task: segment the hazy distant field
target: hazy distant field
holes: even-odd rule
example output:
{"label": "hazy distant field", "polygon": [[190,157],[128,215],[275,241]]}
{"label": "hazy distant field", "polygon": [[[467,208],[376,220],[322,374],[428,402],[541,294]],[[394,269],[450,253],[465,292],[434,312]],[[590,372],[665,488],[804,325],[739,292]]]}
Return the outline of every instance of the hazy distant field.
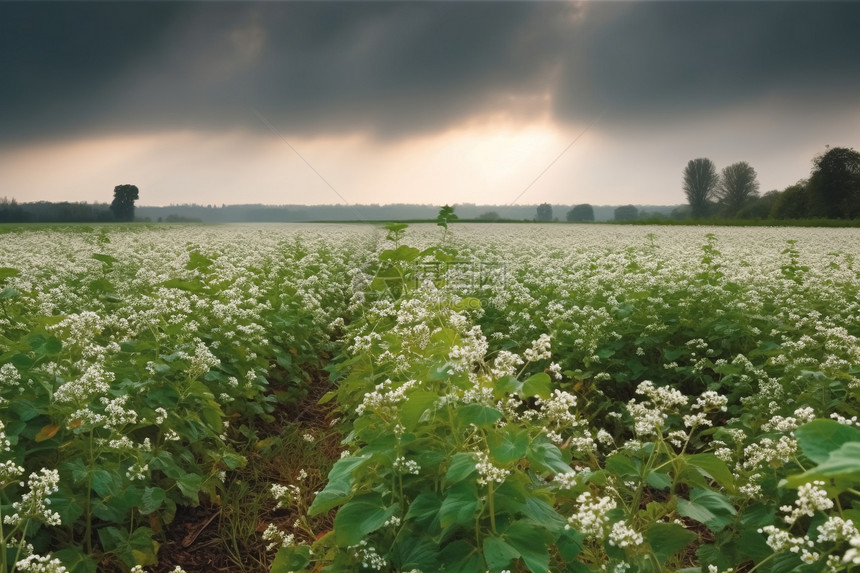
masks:
{"label": "hazy distant field", "polygon": [[[0,235],[0,571],[96,571],[98,563],[156,571],[159,549],[171,545],[164,531],[182,506],[214,507],[236,493],[235,483],[257,463],[275,483],[258,486],[256,512],[241,519],[270,526],[250,531],[238,549],[273,570],[380,571],[845,571],[860,561],[855,501],[860,480],[860,431],[857,421],[860,380],[860,229],[655,227],[454,224],[447,230],[428,224],[393,230],[371,225],[70,226]],[[309,450],[278,450],[288,439],[271,433],[275,420],[297,435],[306,431],[279,417],[306,396],[326,393],[339,412],[317,424],[344,438],[332,470],[310,468]],[[32,568],[49,554],[63,562],[52,569]]]}

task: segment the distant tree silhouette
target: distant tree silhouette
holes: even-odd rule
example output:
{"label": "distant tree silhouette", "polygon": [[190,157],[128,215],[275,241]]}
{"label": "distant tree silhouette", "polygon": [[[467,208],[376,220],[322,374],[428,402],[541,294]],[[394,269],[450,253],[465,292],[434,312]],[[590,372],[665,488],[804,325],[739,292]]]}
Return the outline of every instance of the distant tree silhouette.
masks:
{"label": "distant tree silhouette", "polygon": [[719,184],[719,178],[714,163],[708,158],[697,158],[689,161],[684,171],[683,178],[683,187],[694,218],[703,217],[707,215],[710,209],[710,203]]}
{"label": "distant tree silhouette", "polygon": [[786,188],[775,201],[771,213],[771,217],[777,219],[797,219],[809,217],[810,196],[806,181],[802,180],[795,184]]}
{"label": "distant tree silhouette", "polygon": [[734,218],[740,210],[751,200],[757,198],[759,186],[755,169],[746,162],[738,162],[724,168],[720,181],[715,193],[722,207],[723,215]]}
{"label": "distant tree silhouette", "polygon": [[814,216],[821,216],[829,218],[853,218],[860,217],[860,153],[850,148],[834,147],[813,159],[813,169],[809,182],[810,213]]}
{"label": "distant tree silhouette", "polygon": [[4,197],[0,201],[0,222],[24,222],[29,220],[29,214],[18,204],[14,198],[10,200]]}
{"label": "distant tree silhouette", "polygon": [[553,217],[552,212],[552,206],[547,203],[543,203],[537,207],[536,220],[545,222],[552,221]]}
{"label": "distant tree silhouette", "polygon": [[569,222],[574,222],[593,221],[595,220],[593,207],[589,204],[580,204],[575,206],[566,213],[566,220]]}
{"label": "distant tree silhouette", "polygon": [[134,221],[134,203],[139,197],[139,191],[137,186],[128,184],[116,186],[114,190],[114,198],[109,208],[113,214],[115,219],[119,221]]}
{"label": "distant tree silhouette", "polygon": [[617,207],[614,211],[614,221],[630,221],[638,219],[638,210],[635,206],[631,205]]}
{"label": "distant tree silhouette", "polygon": [[476,218],[483,221],[497,221],[501,218],[498,212],[494,211],[489,211],[481,214]]}

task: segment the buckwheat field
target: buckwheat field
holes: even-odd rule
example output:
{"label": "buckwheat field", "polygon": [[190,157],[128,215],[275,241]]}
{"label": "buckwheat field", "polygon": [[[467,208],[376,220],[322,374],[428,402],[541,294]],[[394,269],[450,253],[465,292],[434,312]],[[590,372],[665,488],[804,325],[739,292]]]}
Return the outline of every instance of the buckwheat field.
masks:
{"label": "buckwheat field", "polygon": [[[852,506],[860,495],[860,229],[670,227],[461,223],[448,225],[77,226],[6,230],[0,242],[0,572],[182,571],[166,563],[171,524],[196,507],[218,511],[221,541],[232,548],[236,571],[536,572],[810,572],[860,570],[860,512]],[[324,442],[333,446],[325,464],[319,461]]]}

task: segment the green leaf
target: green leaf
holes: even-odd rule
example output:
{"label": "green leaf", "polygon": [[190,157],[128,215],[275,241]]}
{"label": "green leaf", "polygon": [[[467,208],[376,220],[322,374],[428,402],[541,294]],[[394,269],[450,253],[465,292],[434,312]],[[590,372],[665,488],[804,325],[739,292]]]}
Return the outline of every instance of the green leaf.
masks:
{"label": "green leaf", "polygon": [[40,412],[34,404],[28,400],[20,399],[16,399],[9,404],[9,409],[15,412],[21,421],[28,421],[39,416]]}
{"label": "green leaf", "polygon": [[142,515],[147,515],[159,509],[166,498],[166,492],[162,488],[156,487],[145,487],[142,498],[142,502],[139,510]]}
{"label": "green leaf", "polygon": [[502,418],[502,413],[498,410],[494,408],[480,404],[472,403],[460,407],[457,411],[457,415],[462,422],[466,424],[473,424],[478,427],[491,426]]}
{"label": "green leaf", "polygon": [[204,285],[200,280],[196,279],[191,281],[175,278],[161,283],[161,286],[168,288],[174,288],[185,291],[192,292],[199,292],[204,290]]}
{"label": "green leaf", "polygon": [[387,249],[380,253],[379,258],[380,261],[398,261],[411,262],[419,256],[421,252],[420,250],[406,245],[402,245],[395,249]]}
{"label": "green leaf", "polygon": [[682,356],[684,352],[684,348],[670,349],[666,348],[663,353],[666,359],[671,362],[677,360],[681,356]]}
{"label": "green leaf", "polygon": [[110,281],[105,278],[100,278],[90,281],[89,285],[94,291],[106,293],[112,293],[116,291],[116,288]]}
{"label": "green leaf", "polygon": [[310,546],[306,545],[297,545],[295,546],[283,547],[279,549],[269,571],[271,573],[290,573],[304,569],[310,562]]}
{"label": "green leaf", "polygon": [[415,497],[411,503],[404,519],[407,520],[414,520],[419,524],[426,529],[430,529],[430,524],[437,518],[442,501],[440,495],[432,491],[424,491]]}
{"label": "green leaf", "polygon": [[122,485],[122,479],[117,473],[101,469],[94,469],[92,472],[92,489],[102,498],[113,496],[119,492]]}
{"label": "green leaf", "polygon": [[472,481],[457,483],[448,491],[443,499],[439,509],[439,516],[440,524],[444,529],[454,524],[465,525],[472,524],[474,520],[474,515],[478,508],[478,496],[476,483]]}
{"label": "green leaf", "polygon": [[100,261],[109,267],[114,263],[120,261],[113,256],[106,254],[97,253],[92,255],[92,259]]}
{"label": "green leaf", "polygon": [[324,489],[316,495],[308,511],[309,517],[322,514],[343,503],[350,498],[354,472],[370,460],[372,455],[367,454],[358,456],[348,456],[337,461],[332,468],[328,476],[328,482]]}
{"label": "green leaf", "polygon": [[0,291],[0,300],[6,300],[14,298],[20,295],[21,293],[19,290],[11,287],[6,287]]}
{"label": "green leaf", "polygon": [[504,376],[497,381],[495,385],[495,396],[500,398],[505,394],[519,394],[522,390],[523,384],[520,380],[513,376]]}
{"label": "green leaf", "polygon": [[570,466],[561,450],[546,437],[541,435],[530,445],[526,453],[526,458],[534,467],[534,469],[547,471],[551,473],[565,473],[570,471]]}
{"label": "green leaf", "polygon": [[410,392],[405,402],[400,407],[400,419],[407,431],[411,431],[415,429],[419,423],[424,412],[431,408],[439,398],[437,393],[421,390]]}
{"label": "green leaf", "polygon": [[493,536],[484,537],[483,547],[483,551],[487,566],[490,570],[497,571],[507,568],[509,563],[520,556],[520,552],[499,537]]}
{"label": "green leaf", "polygon": [[800,448],[804,455],[816,464],[820,464],[826,461],[830,453],[840,447],[847,442],[860,442],[860,428],[849,426],[829,419],[817,419],[801,426],[795,430],[794,434]]}
{"label": "green leaf", "polygon": [[656,489],[662,491],[666,491],[672,486],[672,480],[669,475],[661,472],[650,471],[646,479],[646,483]]}
{"label": "green leaf", "polygon": [[459,452],[452,457],[445,476],[446,482],[452,484],[462,481],[471,475],[476,471],[476,463],[472,454],[465,452]]}
{"label": "green leaf", "polygon": [[427,536],[404,535],[397,538],[391,552],[392,565],[396,567],[397,571],[434,571],[439,565],[439,550],[437,542]]}
{"label": "green leaf", "polygon": [[639,477],[641,472],[640,463],[621,453],[611,455],[606,461],[605,468],[611,473],[619,477],[629,476],[632,477]]}
{"label": "green leaf", "polygon": [[524,398],[535,397],[539,397],[543,399],[549,399],[552,393],[552,384],[550,376],[544,372],[540,372],[531,376],[524,381],[522,387],[522,395]]}
{"label": "green leaf", "polygon": [[552,536],[542,527],[538,524],[529,520],[520,520],[513,523],[503,534],[504,539],[517,550],[528,568],[534,573],[548,573],[550,557],[548,547],[553,541]]}
{"label": "green leaf", "polygon": [[229,470],[234,470],[241,467],[245,465],[247,461],[245,457],[239,454],[232,452],[227,452],[222,455],[222,460]]}
{"label": "green leaf", "polygon": [[84,514],[84,508],[73,495],[69,494],[64,495],[62,489],[59,494],[56,494],[51,497],[52,503],[51,508],[59,514],[63,523],[73,523]]}
{"label": "green leaf", "polygon": [[463,540],[457,540],[445,546],[440,552],[443,567],[441,569],[448,573],[473,573],[486,570],[485,562],[480,553],[472,546],[467,542]]}
{"label": "green leaf", "polygon": [[203,480],[201,475],[196,474],[186,474],[176,481],[177,485],[184,496],[193,502],[195,505],[199,503],[199,493],[202,487]]}
{"label": "green leaf", "polygon": [[356,545],[368,534],[380,528],[397,510],[399,506],[395,504],[387,507],[383,503],[381,495],[377,493],[370,493],[355,498],[343,505],[336,514],[334,521],[334,530],[335,540],[338,546],[344,547]]}
{"label": "green leaf", "polygon": [[97,573],[97,564],[94,560],[84,553],[82,549],[75,547],[67,547],[51,554],[52,558],[58,559],[63,565],[69,573]]}
{"label": "green leaf", "polygon": [[562,532],[567,524],[567,520],[559,514],[553,506],[549,503],[532,494],[528,496],[521,510],[523,515],[536,523],[539,523],[549,531],[554,534],[558,534]]}
{"label": "green leaf", "polygon": [[721,486],[730,492],[735,492],[735,478],[725,462],[712,453],[703,453],[685,456],[686,463],[696,468],[704,475],[714,480]]}
{"label": "green leaf", "polygon": [[756,562],[760,562],[765,558],[772,553],[772,549],[767,544],[765,535],[758,533],[757,528],[748,528],[738,533],[733,542],[737,554],[742,560],[751,559]]}
{"label": "green leaf", "polygon": [[689,531],[682,526],[674,523],[653,523],[644,533],[644,537],[650,546],[653,552],[660,562],[664,562],[695,540],[697,536],[694,532]]}
{"label": "green leaf", "polygon": [[201,269],[205,271],[214,263],[214,261],[197,251],[191,251],[189,254],[189,261],[186,265],[185,269],[190,270]]}
{"label": "green leaf", "polygon": [[504,464],[518,460],[525,456],[529,443],[528,431],[511,426],[507,426],[499,431],[501,432],[488,434],[487,439],[490,453],[494,460]]}
{"label": "green leaf", "polygon": [[703,489],[695,488],[691,491],[690,500],[677,499],[677,508],[680,515],[688,517],[706,525],[710,529],[715,532],[719,532],[733,521],[736,510],[726,497],[719,493]]}
{"label": "green leaf", "polygon": [[556,544],[562,558],[569,563],[574,562],[584,548],[585,535],[580,532],[573,529],[564,529],[556,542]]}
{"label": "green leaf", "polygon": [[0,281],[4,280],[11,277],[15,277],[20,275],[20,270],[15,268],[7,267],[0,267]]}
{"label": "green leaf", "polygon": [[829,456],[820,464],[801,474],[790,476],[785,481],[786,486],[795,488],[805,483],[816,480],[821,480],[829,483],[831,479],[835,480],[837,488],[843,491],[860,483],[860,442],[845,442],[837,449],[830,452]]}

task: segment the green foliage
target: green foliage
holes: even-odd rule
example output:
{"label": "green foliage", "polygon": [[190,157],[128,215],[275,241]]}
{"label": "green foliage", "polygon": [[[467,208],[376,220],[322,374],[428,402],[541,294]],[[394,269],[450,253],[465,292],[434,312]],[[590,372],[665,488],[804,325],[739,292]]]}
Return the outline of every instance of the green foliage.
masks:
{"label": "green foliage", "polygon": [[440,210],[436,220],[437,221],[437,225],[444,228],[447,233],[448,230],[448,224],[458,219],[457,215],[454,212],[454,207],[450,207],[449,205],[444,205]]}
{"label": "green foliage", "polygon": [[[0,502],[3,573],[11,572],[18,548],[57,556],[71,572],[154,564],[167,526],[182,506],[223,504],[223,514],[243,503],[240,484],[250,464],[278,464],[271,478],[288,483],[277,501],[294,504],[287,531],[267,532],[272,571],[596,571],[627,567],[642,572],[754,570],[758,572],[848,570],[858,512],[853,506],[860,472],[856,303],[859,277],[852,243],[834,232],[746,230],[755,249],[721,231],[614,229],[638,238],[614,244],[589,228],[573,246],[522,235],[514,250],[509,235],[470,241],[437,229],[391,224],[385,241],[264,237],[260,230],[246,230],[223,242],[213,230],[159,227],[164,242],[151,242],[150,231],[84,231],[64,234],[51,261],[16,250],[20,236],[4,245],[19,255],[0,258],[0,464]],[[316,443],[303,454],[271,457],[275,440],[304,441],[276,407],[305,397],[323,367],[337,384],[320,400],[337,406],[343,451],[322,483],[322,476],[294,477]],[[32,503],[30,479],[49,468],[59,471],[50,505],[30,504],[17,519],[14,504]],[[244,522],[246,540],[262,520],[284,526],[270,505]]]}

